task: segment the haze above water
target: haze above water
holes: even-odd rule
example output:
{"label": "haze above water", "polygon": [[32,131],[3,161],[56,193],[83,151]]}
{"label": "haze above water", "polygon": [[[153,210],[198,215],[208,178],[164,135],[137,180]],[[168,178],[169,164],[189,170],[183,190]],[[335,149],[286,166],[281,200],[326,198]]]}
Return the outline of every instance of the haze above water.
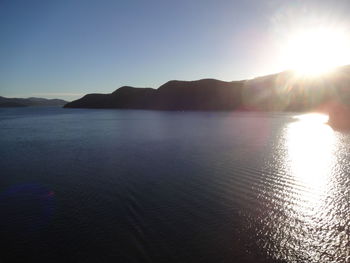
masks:
{"label": "haze above water", "polygon": [[0,224],[1,248],[0,261],[6,262],[35,260],[39,262],[296,262],[345,262],[349,254],[350,174],[350,133],[333,130],[318,118],[295,118],[295,114],[208,112],[179,112],[42,108],[0,109],[0,164],[1,172],[0,195]]}

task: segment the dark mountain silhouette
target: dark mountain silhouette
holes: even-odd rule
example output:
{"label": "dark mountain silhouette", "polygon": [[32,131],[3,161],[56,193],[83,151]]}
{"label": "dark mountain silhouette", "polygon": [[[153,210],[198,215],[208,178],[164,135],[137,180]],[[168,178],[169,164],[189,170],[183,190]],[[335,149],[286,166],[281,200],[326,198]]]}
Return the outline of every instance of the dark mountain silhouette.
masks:
{"label": "dark mountain silhouette", "polygon": [[350,66],[338,67],[333,73],[316,78],[298,77],[291,71],[287,71],[276,74],[260,77],[254,79],[228,82],[212,79],[205,79],[193,81],[183,81],[173,80],[164,84],[157,89],[147,88],[136,88],[125,86],[118,89],[110,94],[89,94],[75,101],[66,104],[65,107],[70,108],[107,108],[130,109],[175,110],[192,110],[215,111],[240,110],[283,111],[327,110],[327,107],[331,101],[339,101],[344,104],[350,101]]}
{"label": "dark mountain silhouette", "polygon": [[0,95],[0,107],[17,107],[38,106],[62,106],[68,103],[66,101],[58,99],[49,99],[32,97],[30,98],[9,98],[1,97]]}

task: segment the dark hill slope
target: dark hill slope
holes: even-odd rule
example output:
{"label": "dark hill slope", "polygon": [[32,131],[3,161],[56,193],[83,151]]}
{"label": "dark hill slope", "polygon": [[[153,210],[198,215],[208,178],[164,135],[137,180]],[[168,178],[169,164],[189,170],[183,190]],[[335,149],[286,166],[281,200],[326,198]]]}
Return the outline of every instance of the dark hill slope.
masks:
{"label": "dark hill slope", "polygon": [[65,107],[70,108],[109,108],[132,109],[147,109],[151,108],[155,99],[156,90],[149,88],[135,88],[127,86],[124,86],[109,94],[88,94],[81,98],[65,105]]}
{"label": "dark hill slope", "polygon": [[72,108],[110,108],[133,109],[177,110],[230,110],[235,109],[240,103],[241,91],[245,81],[231,82],[227,82],[211,79],[194,81],[170,81],[161,86],[159,89],[143,88],[122,87],[110,94],[88,94],[82,98],[65,105],[65,107]]}
{"label": "dark hill slope", "polygon": [[286,71],[281,73],[260,77],[250,80],[228,82],[212,79],[205,79],[193,81],[183,81],[173,80],[164,84],[157,89],[145,88],[122,87],[110,94],[89,94],[78,100],[72,102],[65,105],[68,108],[109,108],[132,109],[175,110],[202,110],[206,111],[225,110],[237,110],[290,111],[303,111],[317,109],[321,109],[331,101],[336,100],[341,100],[343,104],[350,102],[350,66],[345,66],[336,69],[334,72],[326,76],[315,78],[298,77],[290,71]]}
{"label": "dark hill slope", "polygon": [[241,105],[241,93],[244,85],[244,81],[230,82],[226,82],[213,79],[202,79],[204,80],[192,81],[169,81],[157,89],[157,98],[153,106],[154,109],[177,110],[233,110]]}

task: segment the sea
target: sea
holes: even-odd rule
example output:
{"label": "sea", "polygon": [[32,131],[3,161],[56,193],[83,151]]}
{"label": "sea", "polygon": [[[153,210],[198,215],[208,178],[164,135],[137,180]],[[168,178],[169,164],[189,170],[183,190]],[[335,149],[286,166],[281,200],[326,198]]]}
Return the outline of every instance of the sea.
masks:
{"label": "sea", "polygon": [[56,107],[0,108],[0,262],[172,262],[176,263],[197,262],[287,263],[304,262],[311,263],[350,262],[350,132],[334,129],[327,124],[327,116],[316,114],[253,112],[210,112],[97,109],[68,109]]}

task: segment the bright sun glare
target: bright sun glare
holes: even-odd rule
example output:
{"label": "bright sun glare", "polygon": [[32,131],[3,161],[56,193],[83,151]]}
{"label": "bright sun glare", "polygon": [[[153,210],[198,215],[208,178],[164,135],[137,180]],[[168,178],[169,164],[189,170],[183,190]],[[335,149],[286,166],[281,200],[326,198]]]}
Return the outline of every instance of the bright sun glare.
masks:
{"label": "bright sun glare", "polygon": [[339,28],[323,27],[317,27],[309,29],[304,29],[290,36],[287,42],[285,51],[287,55],[287,59],[290,69],[294,70],[298,75],[307,76],[314,76],[329,72],[333,68],[349,63],[350,54],[349,47],[350,42],[348,34],[343,30]]}

